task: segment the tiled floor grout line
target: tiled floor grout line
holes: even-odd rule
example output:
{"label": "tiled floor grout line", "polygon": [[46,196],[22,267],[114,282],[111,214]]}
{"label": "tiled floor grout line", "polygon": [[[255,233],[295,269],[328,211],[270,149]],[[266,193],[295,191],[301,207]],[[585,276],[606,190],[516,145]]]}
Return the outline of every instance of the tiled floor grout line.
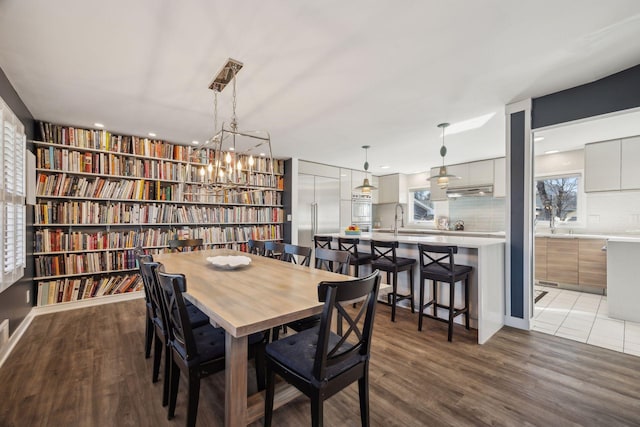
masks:
{"label": "tiled floor grout line", "polygon": [[598,317],[598,313],[601,305],[602,303],[602,296],[600,296],[597,309],[596,310],[593,321],[589,330],[589,334],[587,336],[586,343],[588,343],[590,337],[593,330],[593,328]]}

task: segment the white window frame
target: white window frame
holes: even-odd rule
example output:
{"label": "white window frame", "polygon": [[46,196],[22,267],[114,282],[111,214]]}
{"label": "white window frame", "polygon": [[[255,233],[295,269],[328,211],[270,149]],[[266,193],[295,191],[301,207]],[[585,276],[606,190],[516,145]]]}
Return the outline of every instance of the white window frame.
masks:
{"label": "white window frame", "polygon": [[0,247],[0,260],[1,265],[0,276],[0,292],[6,289],[23,277],[26,263],[26,234],[25,163],[26,139],[24,126],[0,97],[0,228],[2,235],[2,243]]}
{"label": "white window frame", "polygon": [[[555,223],[555,228],[580,228],[585,226],[586,222],[586,206],[584,188],[584,175],[582,170],[572,170],[560,173],[547,173],[534,176],[533,183],[533,209],[535,210],[536,206],[535,206],[537,195],[536,181],[578,176],[578,181],[576,211],[577,217],[576,221],[558,222]],[[533,216],[536,227],[550,228],[550,221],[544,220],[536,220],[536,215],[534,211]]]}
{"label": "white window frame", "polygon": [[414,220],[414,198],[413,193],[420,191],[429,191],[432,195],[430,186],[425,186],[408,188],[407,207],[408,215],[407,213],[408,224],[420,226],[427,226],[431,227],[435,226],[435,220],[437,217],[433,200],[431,200],[434,212],[434,219],[425,221],[418,221]]}

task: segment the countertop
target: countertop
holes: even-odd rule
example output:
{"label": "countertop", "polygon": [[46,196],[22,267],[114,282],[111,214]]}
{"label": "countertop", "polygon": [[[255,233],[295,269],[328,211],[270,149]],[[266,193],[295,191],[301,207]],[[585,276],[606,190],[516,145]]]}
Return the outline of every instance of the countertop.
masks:
{"label": "countertop", "polygon": [[452,235],[430,235],[424,234],[420,235],[400,234],[396,236],[392,233],[378,233],[380,232],[366,233],[362,232],[360,236],[348,235],[341,233],[335,233],[317,234],[320,235],[329,235],[333,237],[356,238],[367,241],[369,240],[396,241],[400,243],[416,245],[420,243],[448,245],[454,245],[467,248],[477,248],[499,244],[504,244],[505,240],[503,237],[499,238]]}
{"label": "countertop", "polygon": [[[505,232],[486,232],[425,229],[402,228],[398,230],[398,237],[405,236],[446,236],[465,237],[492,238],[505,239]],[[535,237],[540,237],[572,239],[600,239],[609,240],[614,239],[618,241],[626,241],[631,242],[640,241],[640,234],[628,234],[622,233],[618,234],[606,233],[598,234],[590,233],[570,233],[562,232],[553,234],[547,231],[540,231],[535,233]],[[388,228],[373,229],[373,234],[389,235],[393,235],[393,230]]]}

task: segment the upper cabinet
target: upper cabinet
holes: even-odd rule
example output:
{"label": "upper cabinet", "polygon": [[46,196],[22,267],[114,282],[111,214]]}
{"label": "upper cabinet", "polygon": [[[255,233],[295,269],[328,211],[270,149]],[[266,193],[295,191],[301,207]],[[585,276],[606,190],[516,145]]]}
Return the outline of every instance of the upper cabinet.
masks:
{"label": "upper cabinet", "polygon": [[584,186],[586,192],[629,190],[635,190],[640,189],[640,154],[640,136],[630,138],[585,144],[585,162],[584,171],[585,181]]}
{"label": "upper cabinet", "polygon": [[399,203],[403,204],[407,203],[407,186],[406,175],[402,174],[394,174],[378,177],[378,198],[377,203],[381,204],[390,203]]}
{"label": "upper cabinet", "polygon": [[[455,188],[484,185],[494,185],[494,197],[505,197],[505,159],[501,158],[451,165],[447,167],[447,172],[458,177],[460,179],[451,179],[449,183],[449,188]],[[436,201],[447,200],[446,189],[439,188],[434,179],[431,182],[431,200]],[[439,167],[435,167],[431,169],[431,177],[437,176],[439,172]],[[498,186],[499,192],[495,191]]]}
{"label": "upper cabinet", "polygon": [[585,147],[585,180],[584,187],[586,192],[620,190],[621,178],[621,140],[612,140],[608,141],[586,144]]}
{"label": "upper cabinet", "polygon": [[621,165],[620,169],[621,173],[620,178],[620,187],[622,190],[635,189],[640,189],[640,136],[636,136],[636,137],[623,139],[621,142]]}
{"label": "upper cabinet", "polygon": [[[352,194],[355,190],[354,191],[354,187],[361,184],[356,184],[352,183],[352,169],[348,169],[340,168],[340,200],[351,200]],[[354,182],[358,181],[353,181]]]}

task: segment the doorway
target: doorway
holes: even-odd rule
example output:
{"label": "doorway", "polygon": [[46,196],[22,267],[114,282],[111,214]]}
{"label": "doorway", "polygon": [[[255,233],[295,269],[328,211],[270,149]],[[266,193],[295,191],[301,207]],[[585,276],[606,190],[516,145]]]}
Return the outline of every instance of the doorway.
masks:
{"label": "doorway", "polygon": [[617,318],[609,315],[607,260],[607,244],[611,238],[637,238],[640,246],[640,187],[620,185],[620,178],[623,174],[620,151],[615,151],[616,146],[640,147],[640,109],[613,114],[536,130],[532,135],[534,184],[532,205],[535,209],[533,225],[534,247],[532,329],[541,332],[634,355],[640,356],[640,321]]}

